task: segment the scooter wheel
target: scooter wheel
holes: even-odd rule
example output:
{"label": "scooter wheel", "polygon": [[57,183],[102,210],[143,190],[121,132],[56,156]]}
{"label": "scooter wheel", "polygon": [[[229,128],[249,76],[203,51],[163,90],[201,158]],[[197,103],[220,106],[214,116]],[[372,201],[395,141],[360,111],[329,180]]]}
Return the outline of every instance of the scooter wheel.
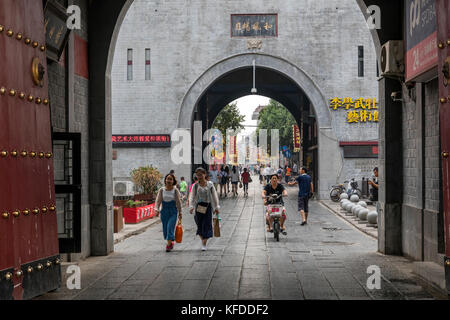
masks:
{"label": "scooter wheel", "polygon": [[281,229],[280,231],[280,226],[278,222],[276,224],[275,222],[273,227],[274,233],[274,237],[276,241],[279,241],[279,236]]}

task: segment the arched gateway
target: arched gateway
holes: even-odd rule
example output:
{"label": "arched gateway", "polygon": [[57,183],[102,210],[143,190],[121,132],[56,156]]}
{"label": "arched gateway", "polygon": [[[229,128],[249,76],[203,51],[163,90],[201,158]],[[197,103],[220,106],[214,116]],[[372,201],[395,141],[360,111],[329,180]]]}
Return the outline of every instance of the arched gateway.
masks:
{"label": "arched gateway", "polygon": [[[188,91],[182,102],[178,118],[178,128],[191,128],[194,117],[194,111],[204,93],[219,79],[232,72],[240,69],[247,68],[252,65],[254,60],[258,68],[271,70],[281,74],[297,85],[306,95],[314,109],[319,131],[318,137],[319,149],[318,161],[319,169],[318,175],[319,185],[318,190],[321,197],[326,197],[329,192],[329,187],[337,182],[342,164],[342,158],[335,132],[332,130],[331,121],[332,121],[328,104],[320,90],[313,80],[299,68],[290,62],[278,57],[262,54],[242,54],[233,56],[219,62],[210,68],[198,78]],[[188,177],[191,168],[184,168],[190,170],[184,173]]]}

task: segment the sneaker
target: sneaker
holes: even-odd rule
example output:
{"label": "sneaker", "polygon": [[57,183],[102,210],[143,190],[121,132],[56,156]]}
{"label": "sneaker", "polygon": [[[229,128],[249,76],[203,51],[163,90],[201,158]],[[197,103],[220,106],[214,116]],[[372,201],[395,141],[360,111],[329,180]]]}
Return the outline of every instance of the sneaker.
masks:
{"label": "sneaker", "polygon": [[168,245],[166,247],[166,252],[170,252],[173,248],[173,245],[172,247]]}
{"label": "sneaker", "polygon": [[202,249],[200,250],[204,251],[207,251],[207,249],[206,245],[202,245]]}

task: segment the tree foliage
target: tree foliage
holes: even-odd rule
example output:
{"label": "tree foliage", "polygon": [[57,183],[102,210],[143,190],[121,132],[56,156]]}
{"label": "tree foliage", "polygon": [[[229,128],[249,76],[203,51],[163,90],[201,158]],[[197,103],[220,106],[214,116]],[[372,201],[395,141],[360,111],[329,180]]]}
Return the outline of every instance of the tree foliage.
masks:
{"label": "tree foliage", "polygon": [[239,130],[244,129],[243,123],[245,120],[245,116],[241,114],[238,108],[236,103],[232,104],[228,104],[219,114],[216,118],[211,128],[217,129],[221,131],[225,142],[226,140],[227,129],[231,129],[235,131]]}
{"label": "tree foliage", "polygon": [[287,146],[292,150],[293,146],[293,125],[298,125],[291,113],[281,104],[276,101],[271,99],[268,106],[261,111],[259,115],[259,122],[257,130],[257,136],[262,128],[267,130],[269,151],[270,154],[271,130],[274,129],[279,129],[280,147]]}

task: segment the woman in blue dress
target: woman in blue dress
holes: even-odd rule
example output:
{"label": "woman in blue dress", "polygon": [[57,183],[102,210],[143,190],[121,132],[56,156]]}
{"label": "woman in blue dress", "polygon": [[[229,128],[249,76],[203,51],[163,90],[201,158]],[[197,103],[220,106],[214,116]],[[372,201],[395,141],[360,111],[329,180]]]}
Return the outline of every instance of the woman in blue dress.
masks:
{"label": "woman in blue dress", "polygon": [[173,250],[175,238],[175,229],[177,221],[182,219],[181,195],[178,189],[176,188],[177,182],[175,176],[172,174],[168,174],[164,179],[165,187],[161,188],[158,193],[155,204],[155,211],[157,216],[161,215],[161,218],[163,229],[164,238],[167,242],[166,251],[169,252]]}

